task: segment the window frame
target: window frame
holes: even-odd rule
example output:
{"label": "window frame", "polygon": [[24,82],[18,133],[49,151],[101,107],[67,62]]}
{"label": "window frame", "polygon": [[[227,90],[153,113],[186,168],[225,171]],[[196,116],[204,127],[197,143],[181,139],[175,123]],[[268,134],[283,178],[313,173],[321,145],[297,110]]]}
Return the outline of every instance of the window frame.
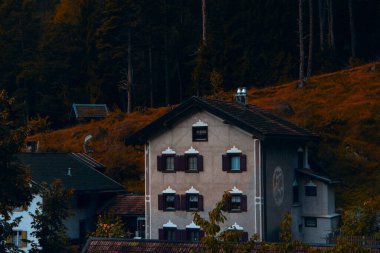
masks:
{"label": "window frame", "polygon": [[[176,211],[181,210],[180,199],[180,195],[179,195],[175,193],[163,193],[158,195],[158,210],[160,210],[166,212],[172,212]],[[174,203],[173,206],[168,207],[167,197],[169,197],[170,196],[174,196],[174,201],[171,203]]]}
{"label": "window frame", "polygon": [[[192,126],[192,141],[195,142],[207,142],[208,140],[208,126]],[[201,134],[199,134],[196,132],[200,130],[205,130],[205,133]]]}
{"label": "window frame", "polygon": [[[163,230],[164,236],[164,240],[169,241],[177,241],[177,232],[176,234],[177,228],[172,228],[164,227]],[[169,234],[170,232],[171,237],[169,240]]]}
{"label": "window frame", "polygon": [[305,185],[305,196],[310,197],[316,197],[317,195],[317,186],[315,185]]}
{"label": "window frame", "polygon": [[[179,156],[175,154],[163,154],[157,156],[157,170],[164,173],[176,173],[178,170],[178,164]],[[173,159],[173,169],[168,170],[167,167],[167,159]]]}
{"label": "window frame", "polygon": [[12,233],[12,241],[11,241],[14,246],[14,247],[19,248],[26,248],[27,246],[27,231],[17,230],[13,230]]}
{"label": "window frame", "polygon": [[[314,228],[318,227],[318,222],[316,217],[304,217],[304,221],[305,227],[314,227]],[[310,222],[311,220],[311,224]]]}
{"label": "window frame", "polygon": [[[227,153],[222,155],[222,170],[227,172],[228,173],[241,173],[247,171],[247,157],[245,154],[241,153]],[[240,170],[232,169],[232,159],[236,157],[238,157],[240,158],[239,162]]]}
{"label": "window frame", "polygon": [[[203,202],[203,195],[202,195],[198,193],[186,193],[185,195],[181,195],[181,210],[189,212],[193,212],[204,211]],[[198,199],[196,208],[191,208],[190,205],[190,197],[196,195]]]}
{"label": "window frame", "polygon": [[[201,230],[198,228],[186,228],[186,241],[195,242],[199,242],[201,238]],[[192,233],[196,233],[197,237],[197,240],[193,240]]]}
{"label": "window frame", "polygon": [[[167,194],[163,194],[164,200],[163,198],[164,206],[164,210],[167,211],[175,211],[176,209],[176,194],[172,193],[165,193]],[[173,197],[173,201],[168,202],[168,197]],[[172,206],[169,207],[168,203],[172,203]]]}
{"label": "window frame", "polygon": [[[227,210],[223,210],[226,211],[228,211],[230,213],[236,213],[247,212],[247,195],[245,195],[241,193],[231,193],[231,197],[228,204]],[[239,197],[240,199],[239,204],[239,208],[232,208],[233,206],[232,201],[234,197]]]}

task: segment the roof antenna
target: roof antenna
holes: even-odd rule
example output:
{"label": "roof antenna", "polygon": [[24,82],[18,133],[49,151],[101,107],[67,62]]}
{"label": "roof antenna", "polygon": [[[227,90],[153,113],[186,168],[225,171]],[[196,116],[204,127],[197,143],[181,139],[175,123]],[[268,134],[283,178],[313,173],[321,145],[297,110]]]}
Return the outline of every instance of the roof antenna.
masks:
{"label": "roof antenna", "polygon": [[235,94],[235,98],[236,102],[242,105],[246,105],[248,101],[247,98],[247,91],[246,87],[238,87],[237,89],[237,93]]}

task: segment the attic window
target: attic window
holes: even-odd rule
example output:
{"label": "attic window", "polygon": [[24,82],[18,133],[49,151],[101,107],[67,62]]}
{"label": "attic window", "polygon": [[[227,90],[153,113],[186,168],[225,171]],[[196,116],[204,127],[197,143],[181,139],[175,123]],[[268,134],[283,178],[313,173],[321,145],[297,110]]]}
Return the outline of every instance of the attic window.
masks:
{"label": "attic window", "polygon": [[208,125],[200,120],[199,121],[192,125],[192,138],[193,142],[200,141],[208,141]]}

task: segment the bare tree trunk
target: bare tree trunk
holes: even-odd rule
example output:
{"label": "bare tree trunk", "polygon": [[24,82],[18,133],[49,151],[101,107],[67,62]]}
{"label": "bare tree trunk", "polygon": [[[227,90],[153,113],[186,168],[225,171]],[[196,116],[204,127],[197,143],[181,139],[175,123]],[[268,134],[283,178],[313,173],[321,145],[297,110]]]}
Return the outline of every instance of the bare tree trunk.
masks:
{"label": "bare tree trunk", "polygon": [[206,0],[202,0],[202,41],[205,46],[206,44]]}
{"label": "bare tree trunk", "polygon": [[149,50],[149,77],[150,101],[150,107],[154,107],[154,96],[153,79],[152,62],[152,48],[150,45]]}
{"label": "bare tree trunk", "polygon": [[168,23],[167,19],[168,13],[167,6],[167,2],[166,0],[164,1],[165,9],[165,29],[164,48],[164,59],[165,77],[165,105],[169,105],[170,99],[169,79],[168,68]]}
{"label": "bare tree trunk", "polygon": [[131,109],[132,87],[132,71],[131,52],[131,30],[129,27],[128,34],[128,75],[127,79],[128,77],[127,84],[128,82],[127,89],[127,114],[129,114],[131,113]]}
{"label": "bare tree trunk", "polygon": [[303,34],[303,0],[298,0],[299,4],[298,8],[299,14],[298,22],[299,30],[299,42],[300,56],[299,75],[299,82],[297,87],[299,88],[303,88],[304,86],[304,53]]}
{"label": "bare tree trunk", "polygon": [[319,31],[320,37],[319,35],[320,43],[320,50],[323,51],[324,49],[324,33],[325,15],[325,7],[324,0],[320,0],[318,1],[319,7]]}
{"label": "bare tree trunk", "polygon": [[356,35],[355,24],[354,15],[353,4],[353,0],[349,0],[348,2],[349,6],[349,14],[350,24],[351,42],[351,57],[354,58],[356,57]]}
{"label": "bare tree trunk", "polygon": [[333,0],[327,0],[328,6],[328,16],[329,34],[328,32],[329,38],[329,45],[332,50],[335,50],[335,42],[334,27],[334,23],[333,6]]}
{"label": "bare tree trunk", "polygon": [[309,41],[308,64],[307,68],[306,81],[311,75],[312,69],[313,51],[313,1],[311,0],[309,0]]}
{"label": "bare tree trunk", "polygon": [[177,59],[176,65],[177,69],[177,73],[179,85],[179,98],[180,102],[182,102],[183,96],[183,87],[181,75],[180,66],[178,58]]}

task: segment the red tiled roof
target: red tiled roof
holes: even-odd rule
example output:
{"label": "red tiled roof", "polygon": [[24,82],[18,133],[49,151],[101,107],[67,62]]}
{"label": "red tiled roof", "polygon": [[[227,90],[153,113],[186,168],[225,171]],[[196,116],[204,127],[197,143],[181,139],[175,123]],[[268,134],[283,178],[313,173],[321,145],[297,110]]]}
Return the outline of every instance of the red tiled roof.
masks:
{"label": "red tiled roof", "polygon": [[[95,253],[102,252],[113,253],[136,252],[145,252],[168,253],[188,253],[205,252],[205,249],[202,244],[189,242],[176,242],[152,240],[132,240],[120,238],[89,238],[81,253]],[[310,248],[314,250],[314,252],[324,252],[330,249],[332,245],[310,245]],[[229,244],[229,248],[233,249],[233,252],[248,252],[242,248],[245,244],[238,243]],[[258,243],[251,246],[250,253],[256,253],[263,252],[263,245]],[[304,248],[300,246],[294,249],[294,253],[304,253],[309,252]],[[367,248],[370,253],[379,253],[380,249],[376,247]],[[274,249],[269,249],[265,246],[265,252],[272,253],[278,253],[281,251]],[[223,248],[218,251],[224,253]]]}
{"label": "red tiled roof", "polygon": [[109,203],[105,208],[106,211],[113,214],[118,215],[144,215],[145,213],[145,207],[144,196],[126,195],[116,195]]}

